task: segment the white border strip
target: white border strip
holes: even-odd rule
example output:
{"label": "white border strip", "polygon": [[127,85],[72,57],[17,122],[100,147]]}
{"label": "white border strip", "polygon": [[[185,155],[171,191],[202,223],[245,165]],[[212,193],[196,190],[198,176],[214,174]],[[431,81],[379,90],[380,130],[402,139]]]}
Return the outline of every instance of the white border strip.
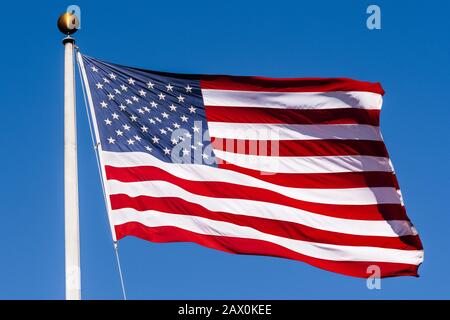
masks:
{"label": "white border strip", "polygon": [[112,236],[114,243],[117,239],[113,223],[112,224],[111,205],[109,195],[107,191],[106,175],[104,163],[102,155],[102,150],[96,118],[91,92],[88,81],[84,64],[82,58],[81,54],[78,50],[77,55],[77,60],[81,68],[82,77],[86,90],[89,106],[91,117],[93,123],[92,125],[94,128],[96,144],[98,155],[99,157],[102,183],[104,188],[105,194],[106,207]]}

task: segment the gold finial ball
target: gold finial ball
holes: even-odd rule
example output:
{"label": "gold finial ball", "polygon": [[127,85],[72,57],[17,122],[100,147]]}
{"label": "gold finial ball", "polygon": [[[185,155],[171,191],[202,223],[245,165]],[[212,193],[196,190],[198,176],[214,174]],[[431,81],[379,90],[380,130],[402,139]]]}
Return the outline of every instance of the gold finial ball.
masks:
{"label": "gold finial ball", "polygon": [[59,17],[57,24],[58,28],[63,34],[70,35],[74,33],[78,30],[79,25],[79,21],[77,16],[71,13],[66,12]]}

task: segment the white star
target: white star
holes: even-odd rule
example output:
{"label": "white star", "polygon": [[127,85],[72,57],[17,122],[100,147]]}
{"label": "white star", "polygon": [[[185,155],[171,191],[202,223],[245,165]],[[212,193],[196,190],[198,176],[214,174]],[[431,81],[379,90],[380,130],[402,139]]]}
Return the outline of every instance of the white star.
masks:
{"label": "white star", "polygon": [[161,134],[167,134],[167,131],[165,129],[161,128],[160,130]]}
{"label": "white star", "polygon": [[155,120],[161,123],[162,122],[160,118],[156,117],[155,116]]}
{"label": "white star", "polygon": [[115,93],[117,94],[121,94],[121,91],[117,89],[114,89]]}
{"label": "white star", "polygon": [[165,95],[161,92],[158,96],[160,100],[165,100]]}
{"label": "white star", "polygon": [[128,87],[125,85],[124,84],[120,85],[120,86],[122,90],[123,91],[127,91]]}
{"label": "white star", "polygon": [[130,130],[130,126],[129,126],[126,124],[125,124],[121,126],[125,129],[123,130],[129,131]]}
{"label": "white star", "polygon": [[139,98],[135,96],[132,96],[132,100],[136,102],[140,101],[139,100]]}
{"label": "white star", "polygon": [[160,143],[159,142],[160,139],[155,136],[153,136],[152,140],[154,144]]}
{"label": "white star", "polygon": [[123,132],[120,130],[116,130],[115,133],[116,131],[117,136],[123,136]]}
{"label": "white star", "polygon": [[137,109],[137,110],[140,114],[144,114],[146,112],[141,108]]}
{"label": "white star", "polygon": [[187,117],[184,115],[179,118],[183,121],[181,122],[187,122],[188,121],[188,117]]}
{"label": "white star", "polygon": [[103,81],[106,83],[110,83],[110,81],[105,77],[104,76]]}
{"label": "white star", "polygon": [[166,146],[164,150],[163,150],[165,155],[169,155],[170,153],[170,148],[169,150]]}
{"label": "white star", "polygon": [[133,115],[131,115],[130,118],[132,122],[136,122],[138,118],[137,116]]}
{"label": "white star", "polygon": [[189,132],[184,135],[188,138],[191,138],[192,136]]}
{"label": "white star", "polygon": [[201,146],[205,145],[201,142],[196,143],[200,146]]}
{"label": "white star", "polygon": [[199,132],[200,131],[200,127],[199,129],[195,124],[193,128],[192,126],[193,131],[195,132]]}
{"label": "white star", "polygon": [[103,101],[99,104],[101,104],[101,108],[107,108],[108,104],[104,101]]}
{"label": "white star", "polygon": [[146,112],[150,112],[150,109],[147,107],[143,107],[143,108]]}
{"label": "white star", "polygon": [[167,130],[171,132],[173,132],[173,129],[169,128],[171,127],[166,127]]}
{"label": "white star", "polygon": [[98,70],[95,66],[91,66],[92,71],[94,72],[98,72]]}
{"label": "white star", "polygon": [[181,126],[177,123],[173,123],[174,128],[179,129],[180,127]]}
{"label": "white star", "polygon": [[127,99],[125,100],[127,104],[132,104],[133,102],[129,99]]}
{"label": "white star", "polygon": [[181,96],[181,93],[177,98],[179,102],[184,102],[185,97]]}
{"label": "white star", "polygon": [[97,88],[98,89],[103,89],[103,84],[99,83],[96,84]]}
{"label": "white star", "polygon": [[188,92],[192,92],[192,87],[189,86],[191,85],[188,85],[185,87],[187,93]]}
{"label": "white star", "polygon": [[146,96],[146,92],[145,91],[141,89],[139,92],[140,95],[144,97]]}
{"label": "white star", "polygon": [[115,143],[115,139],[111,137],[110,137],[106,140],[108,140],[109,144],[114,144]]}
{"label": "white star", "polygon": [[116,75],[112,73],[111,74],[110,72],[109,77],[114,80],[116,79]]}
{"label": "white star", "polygon": [[147,87],[150,89],[153,89],[154,88],[154,84],[150,81],[147,83]]}
{"label": "white star", "polygon": [[107,95],[109,100],[113,100],[115,96],[112,94],[110,93]]}
{"label": "white star", "polygon": [[137,135],[135,135],[134,137],[137,141],[141,142],[140,141],[143,139]]}
{"label": "white star", "polygon": [[189,109],[190,113],[195,113],[196,112],[196,108],[195,107],[191,105]]}
{"label": "white star", "polygon": [[158,104],[153,101],[150,103],[150,104],[152,108],[157,108],[157,106]]}
{"label": "white star", "polygon": [[182,151],[183,153],[183,155],[189,155],[190,151],[184,148]]}
{"label": "white star", "polygon": [[130,138],[130,139],[127,140],[129,146],[130,145],[134,145],[134,143],[135,141]]}
{"label": "white star", "polygon": [[106,124],[107,125],[111,125],[112,123],[112,121],[107,118],[107,119],[104,120]]}
{"label": "white star", "polygon": [[176,111],[177,107],[173,104],[169,106],[170,110],[172,111]]}
{"label": "white star", "polygon": [[147,128],[144,124],[141,128],[142,132],[147,132],[148,130],[148,126]]}
{"label": "white star", "polygon": [[125,105],[121,104],[120,106],[119,104],[119,108],[121,111],[125,111],[126,107]]}
{"label": "white star", "polygon": [[148,146],[146,146],[145,149],[150,152],[152,151],[152,148]]}
{"label": "white star", "polygon": [[196,150],[197,150],[197,147],[193,145],[191,145],[191,149]]}
{"label": "white star", "polygon": [[174,139],[171,139],[172,144],[175,145],[179,142],[177,140],[173,138]]}
{"label": "white star", "polygon": [[168,117],[169,119],[169,114],[165,113],[167,112],[162,112],[164,113],[161,113],[162,117],[167,119]]}
{"label": "white star", "polygon": [[118,114],[114,112],[112,115],[113,119],[117,120],[118,118],[119,120],[119,115]]}
{"label": "white star", "polygon": [[157,123],[153,120],[154,119],[149,118],[149,122],[153,124]]}
{"label": "white star", "polygon": [[130,77],[131,78],[127,79],[128,83],[132,85],[134,85],[136,81]]}
{"label": "white star", "polygon": [[202,153],[203,160],[204,159],[208,159],[209,157],[204,153]]}
{"label": "white star", "polygon": [[167,91],[170,92],[168,91],[173,91],[173,86],[170,84],[169,83],[166,87]]}

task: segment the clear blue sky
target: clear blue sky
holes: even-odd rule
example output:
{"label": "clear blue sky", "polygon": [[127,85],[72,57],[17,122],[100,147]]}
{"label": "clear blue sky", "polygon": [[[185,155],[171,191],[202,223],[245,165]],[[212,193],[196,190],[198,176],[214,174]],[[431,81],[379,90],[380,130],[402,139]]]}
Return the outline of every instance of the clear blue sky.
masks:
{"label": "clear blue sky", "polygon": [[[108,61],[155,70],[192,73],[216,73],[289,77],[349,77],[370,81],[380,81],[386,91],[382,116],[382,132],[397,172],[408,212],[420,233],[425,249],[425,261],[420,270],[421,278],[404,277],[382,280],[382,290],[367,290],[364,279],[351,278],[317,269],[299,262],[267,257],[233,255],[186,243],[156,244],[128,237],[120,242],[124,274],[129,297],[137,299],[158,298],[272,298],[276,299],[327,298],[450,298],[449,204],[450,122],[450,44],[448,40],[450,7],[449,1],[376,1],[382,12],[382,31],[369,31],[365,24],[368,1],[177,1],[77,1],[82,10],[82,29],[75,35],[83,53]],[[72,1],[9,1],[2,4],[0,16],[1,103],[0,140],[2,150],[0,196],[1,231],[0,236],[0,298],[64,299],[63,170],[63,55],[62,36],[56,28],[56,18]],[[102,195],[81,93],[78,89],[79,184],[83,299],[116,299],[122,297]]]}

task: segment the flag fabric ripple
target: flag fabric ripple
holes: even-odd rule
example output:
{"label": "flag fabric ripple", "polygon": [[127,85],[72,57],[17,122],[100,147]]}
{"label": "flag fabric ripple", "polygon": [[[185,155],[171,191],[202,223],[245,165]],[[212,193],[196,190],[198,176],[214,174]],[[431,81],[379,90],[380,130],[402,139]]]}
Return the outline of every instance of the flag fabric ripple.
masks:
{"label": "flag fabric ripple", "polygon": [[326,270],[357,277],[368,277],[374,265],[379,269],[381,277],[409,275],[417,276],[418,267],[423,261],[422,245],[416,230],[407,216],[396,176],[380,131],[380,113],[384,91],[379,83],[372,83],[343,78],[310,78],[286,79],[255,77],[174,74],[150,71],[107,63],[78,53],[78,58],[96,138],[109,218],[114,240],[132,236],[155,242],[194,242],[204,246],[232,253],[273,256],[297,260]]}

